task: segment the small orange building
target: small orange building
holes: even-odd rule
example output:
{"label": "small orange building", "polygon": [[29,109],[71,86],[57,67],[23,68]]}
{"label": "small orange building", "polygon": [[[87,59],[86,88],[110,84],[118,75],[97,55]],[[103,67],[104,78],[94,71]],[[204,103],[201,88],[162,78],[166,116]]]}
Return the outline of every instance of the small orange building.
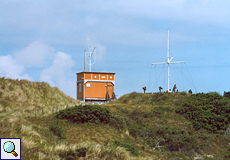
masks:
{"label": "small orange building", "polygon": [[115,73],[105,72],[79,72],[81,73],[76,73],[77,75],[77,100],[84,101],[110,101],[116,99],[115,92],[114,93],[115,79]]}

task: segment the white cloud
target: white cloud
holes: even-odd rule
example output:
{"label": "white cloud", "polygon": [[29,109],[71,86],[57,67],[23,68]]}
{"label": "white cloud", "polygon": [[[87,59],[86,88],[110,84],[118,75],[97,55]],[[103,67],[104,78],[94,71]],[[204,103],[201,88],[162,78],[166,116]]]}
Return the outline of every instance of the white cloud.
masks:
{"label": "white cloud", "polygon": [[74,62],[69,54],[62,52],[57,52],[53,61],[52,66],[48,67],[50,68],[45,69],[41,72],[40,79],[42,81],[48,82],[51,86],[57,86],[68,95],[69,95],[73,96],[75,93],[75,87],[72,86],[76,86],[75,81],[70,79],[67,79],[66,77],[71,74],[71,70],[74,65]]}
{"label": "white cloud", "polygon": [[13,59],[11,55],[6,55],[8,56],[0,56],[0,76],[2,77],[4,76],[8,78],[17,79],[25,79],[32,80],[32,79],[29,75],[25,74],[23,74],[24,70],[25,70],[24,66],[20,64],[14,59]]}
{"label": "white cloud", "polygon": [[58,52],[54,55],[54,48],[50,47],[43,43],[37,41],[32,43],[20,51],[14,53],[11,57],[11,55],[4,56],[0,56],[0,76],[2,77],[4,76],[8,78],[19,79],[27,79],[31,81],[34,80],[26,73],[26,69],[29,71],[33,66],[37,69],[47,62],[52,59],[51,66],[43,70],[40,75],[40,80],[47,82],[52,86],[56,86],[63,91],[68,95],[75,97],[75,85],[75,81],[67,77],[74,74],[71,71],[72,67],[75,65],[74,62],[69,54],[62,52]]}
{"label": "white cloud", "polygon": [[45,64],[47,60],[51,59],[54,55],[54,49],[51,47],[41,42],[37,41],[34,42],[30,44],[26,47],[20,51],[15,53],[14,56],[17,61],[22,64],[26,67],[33,67],[31,66],[39,67]]}

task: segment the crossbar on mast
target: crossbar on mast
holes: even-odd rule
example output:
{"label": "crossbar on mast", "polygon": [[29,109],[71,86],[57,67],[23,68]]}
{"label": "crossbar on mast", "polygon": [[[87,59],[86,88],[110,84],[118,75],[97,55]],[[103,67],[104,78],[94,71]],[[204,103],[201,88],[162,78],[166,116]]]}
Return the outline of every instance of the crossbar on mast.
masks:
{"label": "crossbar on mast", "polygon": [[164,64],[168,64],[168,92],[169,90],[169,64],[181,63],[185,63],[185,61],[175,62],[171,62],[171,61],[173,58],[173,56],[170,60],[169,57],[169,29],[166,31],[168,31],[167,46],[167,62],[156,63],[152,63],[152,65]]}
{"label": "crossbar on mast", "polygon": [[[89,46],[89,53],[88,51],[87,53],[85,48],[84,57],[84,72],[85,70],[85,63],[87,63],[89,66],[89,72],[91,72],[91,66],[95,63],[95,59],[93,64],[91,61],[92,57],[96,48],[94,47],[92,52],[91,50],[91,46]],[[90,63],[85,62],[85,58],[86,54],[89,54],[89,62]]]}

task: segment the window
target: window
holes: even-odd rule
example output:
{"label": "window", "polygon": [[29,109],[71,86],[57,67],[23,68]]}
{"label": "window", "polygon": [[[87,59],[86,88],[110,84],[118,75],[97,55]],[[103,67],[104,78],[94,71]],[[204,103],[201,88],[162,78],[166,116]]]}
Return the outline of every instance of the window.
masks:
{"label": "window", "polygon": [[82,90],[82,86],[83,85],[79,84],[79,94]]}
{"label": "window", "polygon": [[112,76],[110,76],[110,79],[112,79]]}
{"label": "window", "polygon": [[86,87],[90,87],[91,85],[92,84],[88,83],[87,82]]}
{"label": "window", "polygon": [[94,77],[95,78],[97,78],[96,74]]}

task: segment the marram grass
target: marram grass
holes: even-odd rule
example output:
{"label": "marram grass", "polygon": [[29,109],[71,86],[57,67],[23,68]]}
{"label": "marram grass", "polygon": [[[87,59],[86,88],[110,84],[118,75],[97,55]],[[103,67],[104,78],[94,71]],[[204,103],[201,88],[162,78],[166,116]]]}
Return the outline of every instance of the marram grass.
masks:
{"label": "marram grass", "polygon": [[[47,83],[31,82],[24,80],[16,80],[0,78],[0,135],[4,138],[11,138],[20,137],[22,141],[22,153],[23,159],[55,160],[64,159],[72,154],[75,159],[94,160],[136,160],[181,159],[193,159],[195,154],[201,150],[207,155],[214,155],[214,158],[225,159],[222,157],[230,155],[229,143],[229,139],[220,134],[211,134],[199,131],[195,131],[192,127],[191,122],[187,120],[182,116],[175,113],[175,108],[183,102],[191,95],[183,93],[167,94],[149,94],[133,93],[125,95],[113,102],[101,105],[120,117],[124,118],[125,122],[128,124],[124,130],[119,130],[108,125],[94,124],[73,124],[66,121],[60,120],[66,134],[67,138],[63,140],[53,134],[49,129],[49,125],[57,122],[52,111],[56,112],[58,105],[58,110],[66,109],[67,103],[72,107],[81,103],[66,95],[56,87],[50,87]],[[191,144],[197,144],[203,147],[202,149],[192,145],[190,157],[186,156],[182,149],[178,151],[171,152],[167,150],[167,145],[165,140],[170,139],[175,140],[172,144],[177,142],[177,138],[181,136],[188,139],[191,136]],[[118,140],[124,143],[133,144],[138,150],[141,156],[134,157],[124,148],[119,146],[115,146],[111,144],[103,145],[107,139],[113,141]],[[161,152],[155,148],[154,152],[151,148],[157,147],[154,137],[162,140],[160,146],[164,146]],[[148,145],[144,140],[149,134],[153,143]],[[37,119],[35,116],[35,110],[37,110]],[[186,137],[186,131],[191,135]],[[144,130],[144,128],[151,128],[151,130]],[[78,155],[83,151],[85,155]],[[136,138],[133,137],[136,133]],[[195,147],[199,149],[194,150]],[[128,130],[127,134],[124,133]],[[140,135],[143,135],[142,139]]]}

